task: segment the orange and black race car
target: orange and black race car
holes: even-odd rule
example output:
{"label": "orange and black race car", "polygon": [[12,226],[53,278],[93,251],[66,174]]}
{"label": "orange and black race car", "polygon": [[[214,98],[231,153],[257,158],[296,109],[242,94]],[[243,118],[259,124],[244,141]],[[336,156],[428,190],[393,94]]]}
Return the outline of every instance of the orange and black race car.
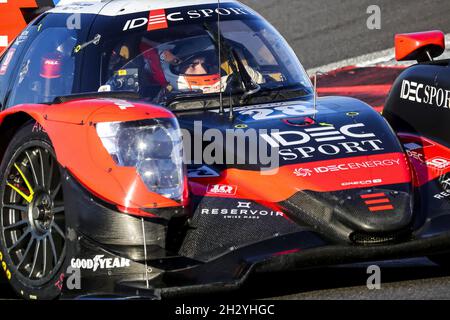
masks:
{"label": "orange and black race car", "polygon": [[444,50],[443,33],[433,32],[397,36],[398,60],[417,60],[421,63],[406,70],[393,87],[383,116],[362,101],[341,97],[318,98],[307,74],[282,36],[256,12],[236,1],[170,1],[112,0],[60,5],[34,18],[0,57],[0,259],[6,277],[19,296],[30,299],[117,297],[158,298],[239,288],[251,273],[372,260],[424,256],[447,265],[450,240],[450,136],[448,130],[450,95],[448,61],[431,61]]}

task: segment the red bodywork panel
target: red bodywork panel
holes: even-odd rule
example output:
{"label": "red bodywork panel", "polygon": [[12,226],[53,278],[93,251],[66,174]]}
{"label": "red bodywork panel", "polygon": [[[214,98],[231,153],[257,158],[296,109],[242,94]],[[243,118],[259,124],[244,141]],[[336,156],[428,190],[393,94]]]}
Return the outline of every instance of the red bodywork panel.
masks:
{"label": "red bodywork panel", "polygon": [[[336,191],[393,184],[411,183],[411,173],[406,156],[402,153],[393,153],[370,156],[355,157],[289,165],[263,175],[258,171],[248,171],[233,169],[224,170],[219,178],[207,179],[203,178],[190,180],[190,186],[193,194],[200,196],[223,197],[229,198],[246,199],[276,203],[286,200],[298,192],[306,190],[321,192]],[[274,174],[280,183],[274,185]]]}
{"label": "red bodywork panel", "polygon": [[410,134],[403,133],[398,135],[404,145],[415,145],[418,147],[407,150],[407,152],[411,165],[414,169],[414,184],[416,187],[420,187],[450,172],[450,149],[436,142],[430,140],[426,138]]}
{"label": "red bodywork panel", "polygon": [[145,104],[135,103],[126,108],[119,106],[118,100],[98,99],[72,101],[57,105],[21,105],[8,109],[0,114],[0,126],[7,116],[20,112],[27,113],[39,123],[49,136],[54,147],[59,163],[65,168],[86,188],[95,195],[104,200],[125,209],[142,208],[157,208],[172,207],[184,205],[151,192],[147,188],[134,167],[121,167],[117,165],[104,147],[97,134],[95,124],[99,122],[133,121],[145,119],[162,118],[174,118],[173,114],[165,109]]}

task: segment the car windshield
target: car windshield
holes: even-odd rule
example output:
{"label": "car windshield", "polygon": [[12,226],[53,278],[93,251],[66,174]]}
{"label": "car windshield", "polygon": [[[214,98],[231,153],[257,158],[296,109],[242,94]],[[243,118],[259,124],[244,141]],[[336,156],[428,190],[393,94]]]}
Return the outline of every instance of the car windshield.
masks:
{"label": "car windshield", "polygon": [[99,91],[135,91],[143,98],[155,103],[164,104],[173,96],[192,96],[217,95],[221,91],[228,94],[241,94],[250,89],[245,84],[245,80],[262,92],[273,90],[281,91],[285,88],[297,88],[307,94],[312,92],[311,83],[293,51],[279,33],[262,19],[230,20],[220,22],[220,33],[217,22],[190,24],[158,30],[130,33],[110,41],[104,47],[102,57],[102,79]]}

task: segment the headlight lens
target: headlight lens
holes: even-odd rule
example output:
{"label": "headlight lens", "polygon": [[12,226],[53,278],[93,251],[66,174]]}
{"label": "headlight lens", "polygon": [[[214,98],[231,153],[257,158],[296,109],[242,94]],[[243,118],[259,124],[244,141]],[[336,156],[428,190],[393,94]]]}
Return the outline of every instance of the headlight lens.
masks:
{"label": "headlight lens", "polygon": [[140,176],[149,190],[171,199],[178,201],[182,199],[184,184],[184,174],[182,158],[182,140],[181,133],[176,119],[150,119],[146,120],[131,122],[118,122],[98,123],[96,126],[97,133],[106,149],[110,154],[119,166],[131,167],[135,167]]}

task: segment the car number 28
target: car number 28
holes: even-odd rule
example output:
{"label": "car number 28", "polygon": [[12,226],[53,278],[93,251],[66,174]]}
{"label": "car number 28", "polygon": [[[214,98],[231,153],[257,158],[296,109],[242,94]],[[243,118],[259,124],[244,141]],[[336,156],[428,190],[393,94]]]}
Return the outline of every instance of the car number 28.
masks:
{"label": "car number 28", "polygon": [[313,115],[318,111],[311,108],[305,106],[299,105],[293,105],[289,106],[282,106],[273,108],[248,110],[240,112],[241,115],[246,115],[250,117],[254,120],[265,120],[283,118],[289,116],[309,116]]}

